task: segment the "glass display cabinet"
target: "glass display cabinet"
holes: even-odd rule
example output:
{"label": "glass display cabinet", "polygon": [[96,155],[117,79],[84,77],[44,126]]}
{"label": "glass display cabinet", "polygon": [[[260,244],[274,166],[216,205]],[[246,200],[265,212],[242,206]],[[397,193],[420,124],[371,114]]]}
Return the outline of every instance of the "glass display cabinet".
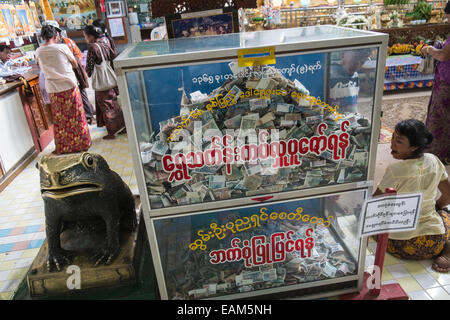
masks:
{"label": "glass display cabinet", "polygon": [[235,299],[255,296],[278,297],[287,296],[316,297],[355,291],[362,287],[366,243],[357,235],[362,205],[372,190],[376,151],[380,125],[380,113],[388,35],[331,26],[316,26],[195,38],[164,40],[139,43],[129,47],[114,62],[134,165],[159,288],[162,299]]}

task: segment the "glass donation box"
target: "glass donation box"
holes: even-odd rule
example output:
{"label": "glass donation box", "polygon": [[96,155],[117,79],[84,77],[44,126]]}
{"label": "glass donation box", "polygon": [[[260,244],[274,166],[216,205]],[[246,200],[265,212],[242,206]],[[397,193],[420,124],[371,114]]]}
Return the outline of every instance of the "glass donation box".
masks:
{"label": "glass donation box", "polygon": [[161,299],[236,299],[253,297],[290,297],[311,298],[351,292],[362,288],[366,243],[359,235],[361,208],[372,191],[376,151],[380,125],[380,114],[388,35],[332,26],[309,27],[193,38],[184,38],[137,43],[127,48],[114,62],[139,191]]}

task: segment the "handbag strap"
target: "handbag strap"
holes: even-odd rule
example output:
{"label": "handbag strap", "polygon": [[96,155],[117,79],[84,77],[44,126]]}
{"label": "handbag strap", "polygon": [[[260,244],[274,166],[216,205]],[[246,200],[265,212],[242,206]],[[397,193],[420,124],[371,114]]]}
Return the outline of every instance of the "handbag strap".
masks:
{"label": "handbag strap", "polygon": [[95,43],[98,47],[101,55],[102,61],[102,62],[105,61],[102,51],[102,50],[101,46],[97,43]]}

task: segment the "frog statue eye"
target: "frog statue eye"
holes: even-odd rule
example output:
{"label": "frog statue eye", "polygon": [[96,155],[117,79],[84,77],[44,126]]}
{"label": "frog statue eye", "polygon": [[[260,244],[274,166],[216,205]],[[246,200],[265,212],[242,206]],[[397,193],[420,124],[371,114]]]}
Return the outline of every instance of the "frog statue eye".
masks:
{"label": "frog statue eye", "polygon": [[84,154],[83,160],[83,164],[88,168],[93,168],[95,167],[95,163],[94,159],[90,154],[86,154],[85,156]]}

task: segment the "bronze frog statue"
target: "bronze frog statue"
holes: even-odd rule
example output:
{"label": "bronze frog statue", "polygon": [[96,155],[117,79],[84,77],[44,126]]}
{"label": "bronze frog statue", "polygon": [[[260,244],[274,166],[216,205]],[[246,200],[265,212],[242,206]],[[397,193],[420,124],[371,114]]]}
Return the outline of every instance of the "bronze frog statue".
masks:
{"label": "bronze frog statue", "polygon": [[61,248],[60,235],[65,225],[76,223],[84,223],[88,224],[95,220],[101,219],[106,227],[106,244],[98,248],[94,254],[95,266],[102,264],[109,265],[120,252],[120,229],[134,230],[137,225],[137,221],[134,198],[131,191],[118,174],[110,169],[108,164],[104,158],[98,154],[85,152],[60,156],[51,155],[43,156],[37,164],[40,174],[41,195],[44,201],[46,229],[48,248],[47,267],[50,272],[55,270],[60,271],[63,264],[70,264],[72,253]]}

